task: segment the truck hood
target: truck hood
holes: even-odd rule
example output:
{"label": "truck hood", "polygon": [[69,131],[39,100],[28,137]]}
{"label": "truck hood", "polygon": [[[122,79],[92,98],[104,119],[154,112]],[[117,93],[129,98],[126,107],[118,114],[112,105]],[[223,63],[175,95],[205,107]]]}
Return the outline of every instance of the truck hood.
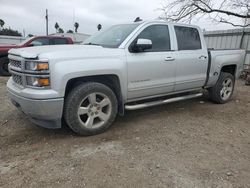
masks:
{"label": "truck hood", "polygon": [[88,45],[55,45],[51,46],[47,46],[33,47],[14,49],[10,49],[9,54],[23,57],[23,58],[32,59],[38,58],[57,59],[65,59],[63,60],[71,59],[87,57],[93,57],[102,56],[110,54],[109,52],[113,51],[115,49],[108,48],[104,48],[100,46]]}

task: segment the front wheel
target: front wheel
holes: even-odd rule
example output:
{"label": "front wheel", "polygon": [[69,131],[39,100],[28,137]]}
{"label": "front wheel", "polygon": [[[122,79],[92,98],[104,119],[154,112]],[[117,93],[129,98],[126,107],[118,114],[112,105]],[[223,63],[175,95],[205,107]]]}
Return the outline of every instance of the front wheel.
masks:
{"label": "front wheel", "polygon": [[217,103],[222,104],[223,104],[229,101],[231,98],[233,94],[235,82],[235,79],[233,75],[229,73],[223,72],[222,71],[217,82],[214,87],[210,88],[209,91],[209,95],[211,100]]}
{"label": "front wheel", "polygon": [[99,83],[92,82],[90,83],[84,83],[78,86],[71,90],[65,101],[64,114],[64,118],[69,127],[75,132],[81,135],[85,135],[86,136],[98,134],[103,132],[108,129],[114,120],[117,114],[118,109],[118,105],[116,96],[110,88],[103,84]]}
{"label": "front wheel", "polygon": [[9,62],[8,57],[4,57],[0,58],[0,75],[3,76],[10,76],[11,75],[8,70],[8,64]]}
{"label": "front wheel", "polygon": [[250,72],[246,77],[245,85],[248,85],[249,87],[250,83]]}

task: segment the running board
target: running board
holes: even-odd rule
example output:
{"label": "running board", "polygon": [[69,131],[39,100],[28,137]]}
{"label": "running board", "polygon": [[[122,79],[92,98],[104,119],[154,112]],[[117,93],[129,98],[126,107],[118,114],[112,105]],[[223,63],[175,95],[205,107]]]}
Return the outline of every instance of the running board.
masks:
{"label": "running board", "polygon": [[153,101],[140,104],[130,105],[125,105],[125,109],[128,110],[136,110],[150,107],[159,105],[166,104],[179,101],[190,99],[197,98],[203,96],[203,93],[197,93],[199,94],[194,94],[178,97],[168,99],[164,100]]}

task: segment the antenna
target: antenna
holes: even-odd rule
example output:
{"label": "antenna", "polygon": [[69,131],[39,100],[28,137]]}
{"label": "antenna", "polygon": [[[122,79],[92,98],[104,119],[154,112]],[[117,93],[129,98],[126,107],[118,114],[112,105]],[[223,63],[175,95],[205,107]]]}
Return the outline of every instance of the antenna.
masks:
{"label": "antenna", "polygon": [[[74,26],[75,20],[75,7],[73,10],[73,24],[72,24],[74,28]],[[73,27],[73,31],[74,29]]]}

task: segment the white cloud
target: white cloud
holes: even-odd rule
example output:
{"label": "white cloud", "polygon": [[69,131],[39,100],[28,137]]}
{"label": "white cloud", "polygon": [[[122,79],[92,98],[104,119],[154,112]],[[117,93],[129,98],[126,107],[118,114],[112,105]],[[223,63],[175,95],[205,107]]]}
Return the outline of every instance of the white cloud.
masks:
{"label": "white cloud", "polygon": [[[101,23],[103,27],[107,27],[113,24],[124,22],[132,22],[135,18],[139,16],[145,20],[149,20],[157,18],[162,13],[156,10],[161,6],[161,0],[128,0],[124,1],[116,0],[70,0],[72,1],[64,0],[0,0],[0,18],[6,22],[6,27],[10,27],[19,30],[21,33],[25,28],[26,34],[30,33],[38,35],[42,35],[45,34],[45,10],[49,9],[49,32],[51,33],[55,32],[54,25],[56,21],[66,31],[69,29],[73,29],[73,22],[76,21],[80,24],[79,32],[93,34],[97,29],[97,24]],[[195,23],[204,28],[212,30],[215,29],[225,29],[225,25],[216,25],[206,20],[201,20]],[[227,29],[230,26],[226,26]]]}

